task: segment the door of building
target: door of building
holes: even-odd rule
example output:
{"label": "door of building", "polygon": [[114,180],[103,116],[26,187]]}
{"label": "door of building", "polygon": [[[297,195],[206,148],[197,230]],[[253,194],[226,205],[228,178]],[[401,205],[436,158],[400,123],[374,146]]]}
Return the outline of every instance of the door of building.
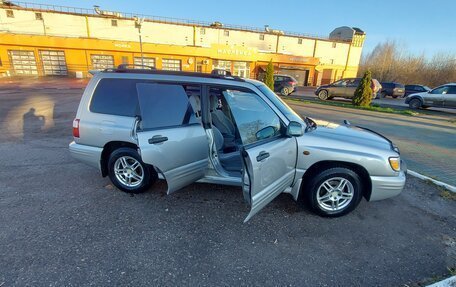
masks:
{"label": "door of building", "polygon": [[332,81],[332,69],[323,69],[322,75],[321,84],[322,85],[330,84]]}
{"label": "door of building", "polygon": [[9,50],[9,57],[12,64],[13,71],[15,75],[38,75],[37,67],[34,52],[33,50]]}
{"label": "door of building", "polygon": [[43,71],[44,75],[67,75],[68,73],[65,55],[64,51],[57,51],[41,50],[40,52],[41,62],[42,60]]}
{"label": "door of building", "polygon": [[308,86],[309,70],[293,69],[284,68],[280,68],[279,70],[279,74],[282,74],[291,76],[297,80],[298,82],[298,86]]}

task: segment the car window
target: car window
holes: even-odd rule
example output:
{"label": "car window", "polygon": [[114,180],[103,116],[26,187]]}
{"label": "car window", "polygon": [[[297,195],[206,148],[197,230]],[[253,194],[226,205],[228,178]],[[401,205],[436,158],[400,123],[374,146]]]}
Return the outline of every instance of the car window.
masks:
{"label": "car window", "polygon": [[456,94],[456,86],[450,86],[448,90],[447,94]]}
{"label": "car window", "polygon": [[331,85],[338,86],[344,86],[346,85],[348,80],[340,80],[335,82]]}
{"label": "car window", "polygon": [[250,144],[269,138],[275,137],[281,134],[281,122],[279,118],[267,103],[256,94],[248,90],[239,90],[227,89],[222,93],[229,105],[239,132],[243,144],[246,145]]}
{"label": "car window", "polygon": [[279,76],[275,76],[277,77],[274,77],[274,81],[279,81],[277,82],[283,81],[283,77]]}
{"label": "car window", "polygon": [[90,111],[97,113],[134,117],[137,113],[138,109],[138,103],[136,89],[136,84],[139,80],[129,79],[112,79],[106,78],[99,81],[96,87],[90,103]]}
{"label": "car window", "polygon": [[195,92],[200,90],[198,86],[189,86],[177,84],[145,83],[138,83],[136,86],[137,90],[142,121],[142,128],[143,130],[177,126],[189,124],[198,123],[194,112],[190,104],[187,91],[191,92],[193,97]]}
{"label": "car window", "polygon": [[446,94],[448,91],[449,87],[447,86],[442,86],[440,87],[439,87],[435,89],[430,92],[432,94]]}
{"label": "car window", "polygon": [[354,79],[350,84],[350,86],[358,86],[361,80],[362,79]]}

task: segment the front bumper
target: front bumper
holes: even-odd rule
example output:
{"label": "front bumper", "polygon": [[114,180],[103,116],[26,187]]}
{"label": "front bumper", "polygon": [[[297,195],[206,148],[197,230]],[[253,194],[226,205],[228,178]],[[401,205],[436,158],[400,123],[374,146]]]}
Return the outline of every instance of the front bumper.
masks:
{"label": "front bumper", "polygon": [[392,197],[399,195],[402,191],[405,185],[406,180],[407,168],[405,162],[401,160],[401,170],[397,176],[390,177],[382,176],[372,176],[370,177],[372,185],[371,195],[370,196],[369,201],[375,201],[384,199]]}
{"label": "front bumper", "polygon": [[101,156],[103,149],[98,147],[94,147],[86,145],[78,144],[74,141],[69,144],[69,150],[72,157],[82,162],[99,169],[100,171],[101,169],[101,163],[100,165]]}

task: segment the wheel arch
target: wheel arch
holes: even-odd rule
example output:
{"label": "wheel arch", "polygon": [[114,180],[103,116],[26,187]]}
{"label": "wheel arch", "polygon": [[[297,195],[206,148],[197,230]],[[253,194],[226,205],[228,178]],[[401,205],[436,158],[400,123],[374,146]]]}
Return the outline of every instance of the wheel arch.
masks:
{"label": "wheel arch", "polygon": [[131,148],[137,150],[138,146],[137,145],[130,142],[118,141],[112,141],[110,142],[109,142],[104,145],[100,160],[100,164],[102,176],[105,177],[108,175],[108,163],[110,154],[115,150],[119,148],[126,147]]}
{"label": "wheel arch", "polygon": [[358,164],[350,162],[340,161],[321,161],[315,163],[307,169],[302,178],[302,183],[299,192],[298,198],[302,198],[306,187],[311,178],[316,175],[319,171],[329,169],[327,168],[342,167],[347,168],[352,170],[359,175],[362,185],[362,193],[364,198],[369,201],[371,195],[372,189],[372,185],[370,177],[368,171],[362,166]]}

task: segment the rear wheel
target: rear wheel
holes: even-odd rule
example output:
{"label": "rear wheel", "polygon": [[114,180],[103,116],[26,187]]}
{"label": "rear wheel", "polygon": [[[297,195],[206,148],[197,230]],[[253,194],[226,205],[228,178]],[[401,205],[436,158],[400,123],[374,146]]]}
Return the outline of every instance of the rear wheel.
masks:
{"label": "rear wheel", "polygon": [[328,96],[328,91],[326,90],[321,90],[318,94],[318,98],[321,100],[327,100],[329,95]]}
{"label": "rear wheel", "polygon": [[387,93],[383,91],[380,93],[380,98],[385,98],[387,95]]}
{"label": "rear wheel", "polygon": [[393,95],[393,96],[391,97],[395,99],[399,97],[397,95]]}
{"label": "rear wheel", "polygon": [[419,109],[422,105],[421,100],[416,98],[411,100],[410,99],[409,106],[412,109]]}
{"label": "rear wheel", "polygon": [[287,87],[283,87],[280,92],[282,96],[288,96],[290,93],[290,89]]}
{"label": "rear wheel", "polygon": [[132,193],[140,193],[145,191],[157,180],[157,174],[153,168],[142,161],[137,151],[131,148],[119,148],[111,153],[108,163],[108,172],[110,180],[116,187],[125,192]]}
{"label": "rear wheel", "polygon": [[328,217],[338,217],[347,214],[355,209],[359,203],[362,197],[362,187],[361,180],[357,173],[347,168],[341,167],[335,167],[324,170],[313,176],[309,183],[304,189],[306,204],[316,213],[321,216]]}

